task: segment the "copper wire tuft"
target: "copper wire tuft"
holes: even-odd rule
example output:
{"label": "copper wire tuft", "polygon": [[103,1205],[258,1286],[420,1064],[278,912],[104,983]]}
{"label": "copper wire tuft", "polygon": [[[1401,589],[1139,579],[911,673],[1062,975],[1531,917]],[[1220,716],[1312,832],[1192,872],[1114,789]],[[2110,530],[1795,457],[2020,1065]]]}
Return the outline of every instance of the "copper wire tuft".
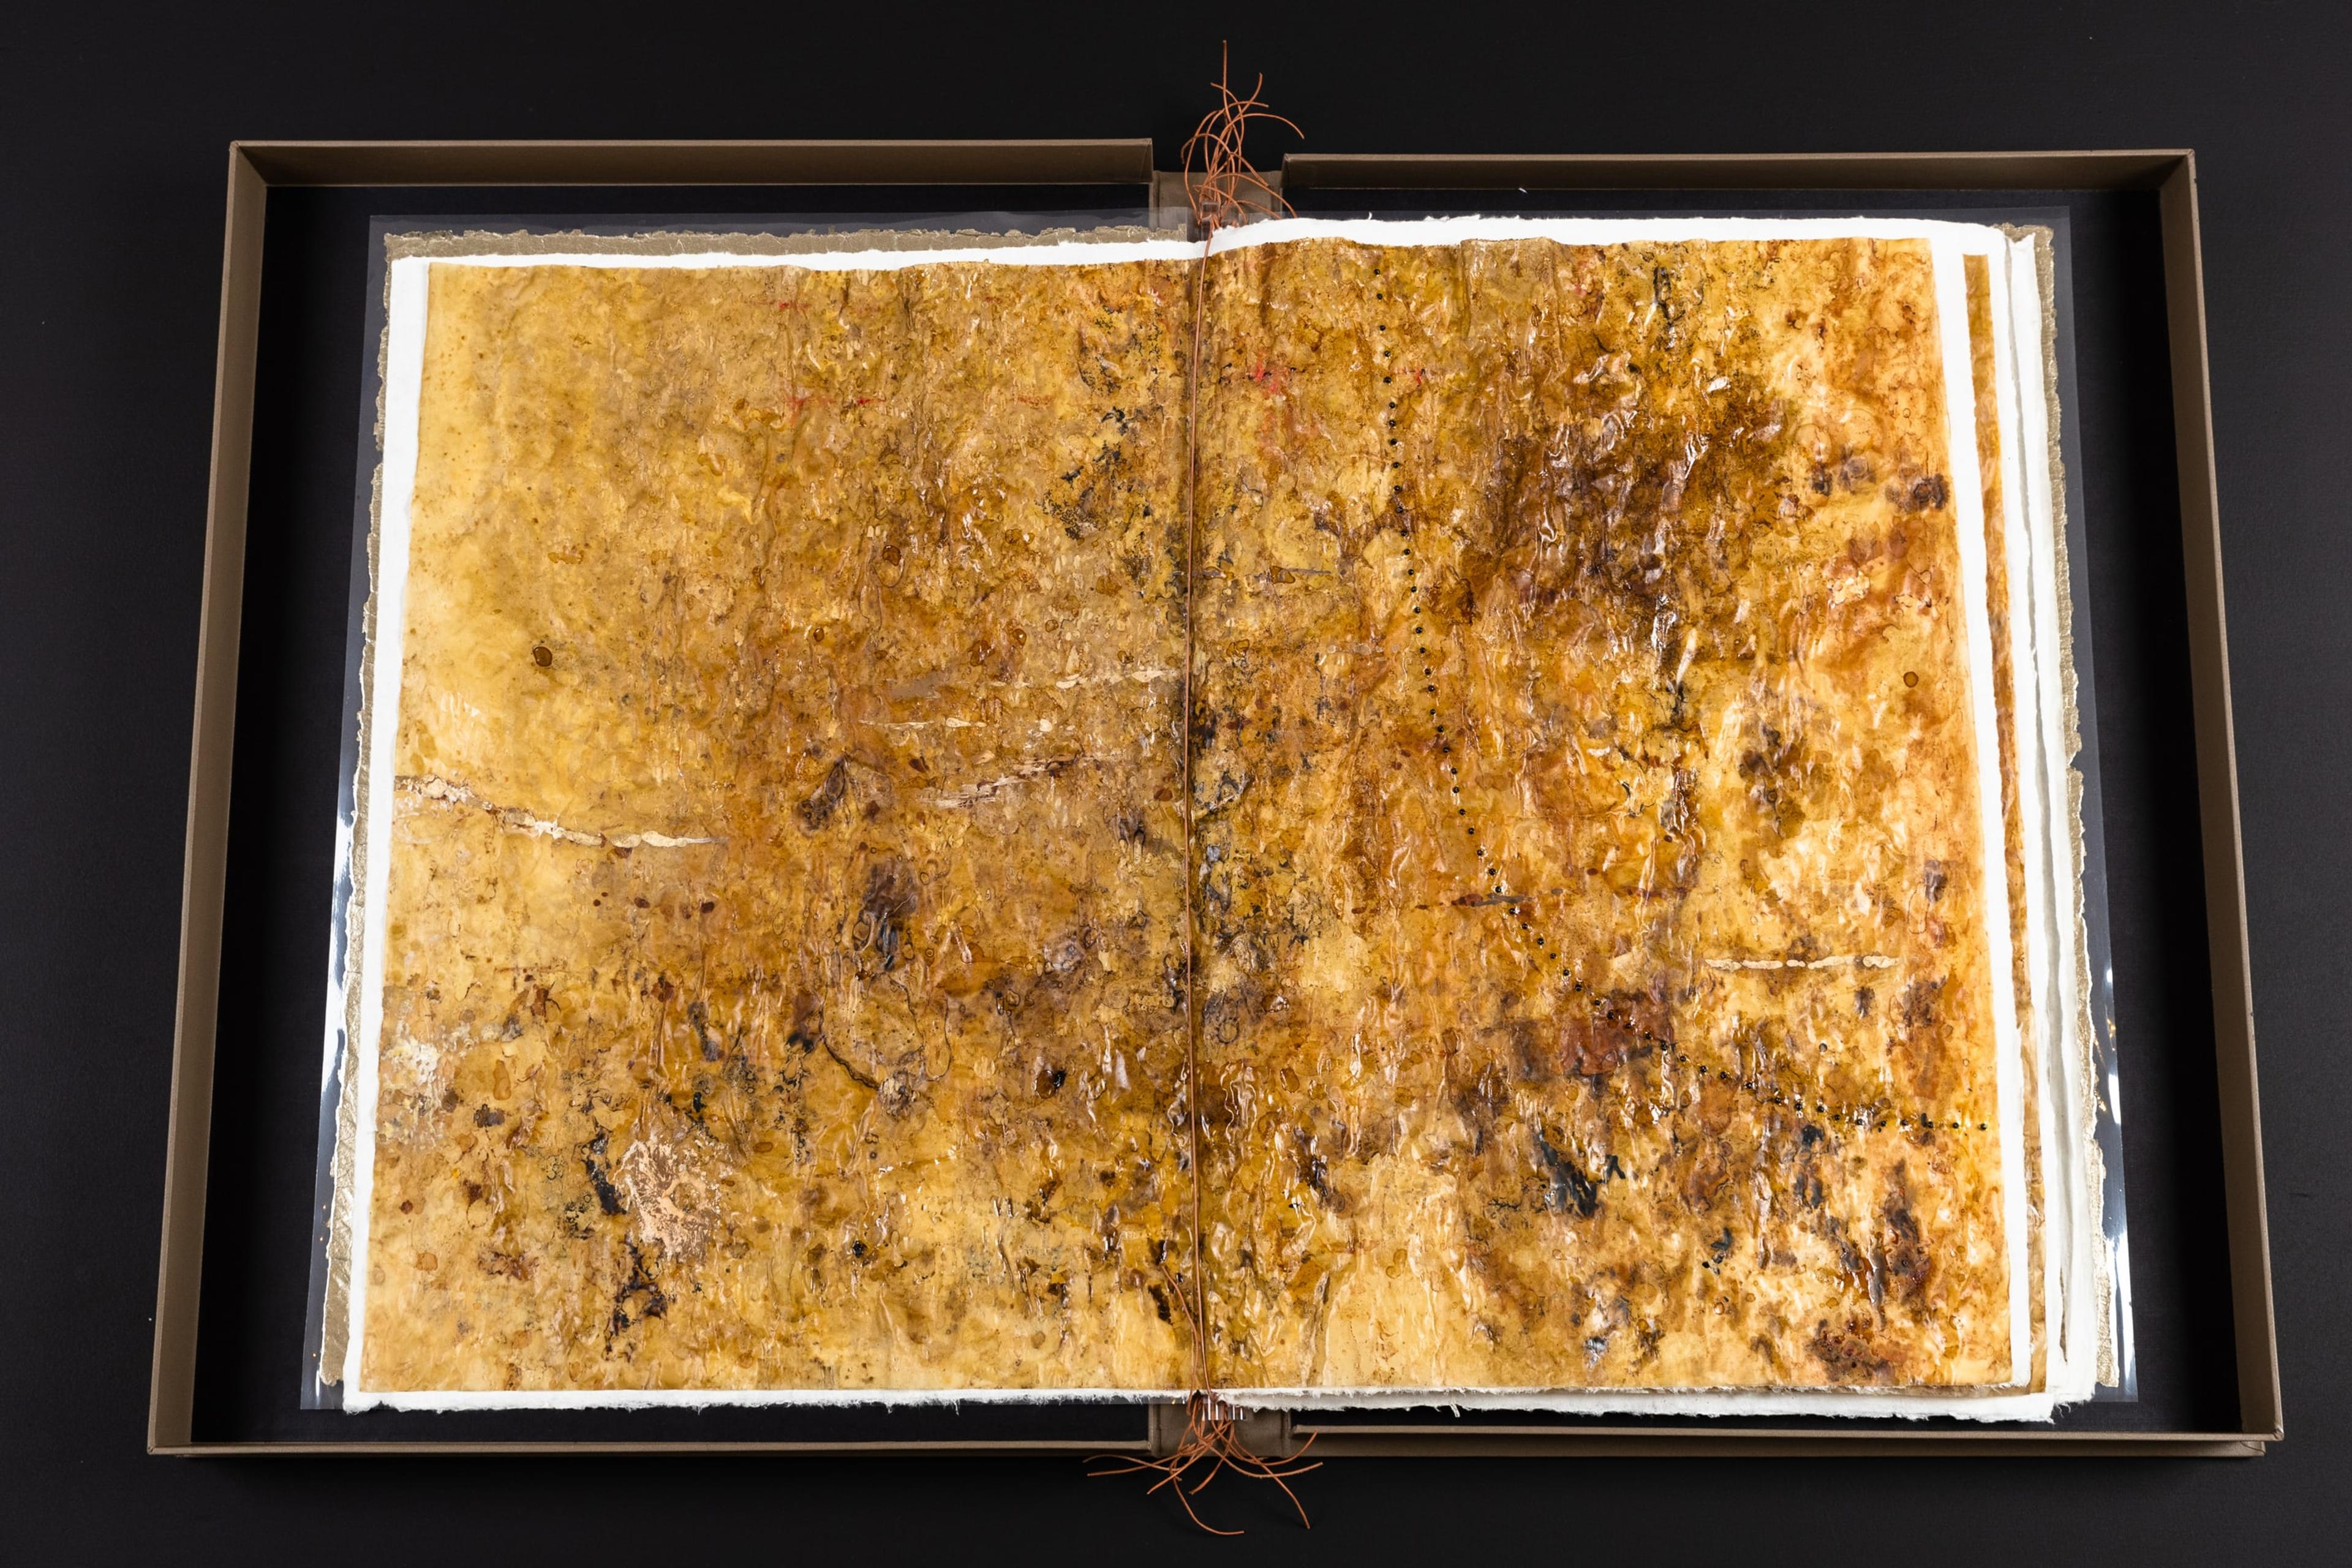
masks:
{"label": "copper wire tuft", "polygon": [[1244,142],[1251,121],[1268,120],[1304,138],[1296,123],[1266,108],[1262,98],[1263,74],[1247,97],[1235,94],[1230,85],[1229,45],[1221,53],[1221,77],[1213,84],[1221,97],[1219,106],[1205,116],[1183,146],[1181,163],[1192,224],[1204,237],[1225,225],[1245,222],[1252,216],[1291,216],[1294,211],[1244,154]]}
{"label": "copper wire tuft", "polygon": [[1250,1449],[1238,1431],[1242,1412],[1206,1388],[1206,1335],[1190,1293],[1171,1275],[1171,1296],[1181,1304],[1194,1342],[1199,1386],[1186,1397],[1186,1430],[1174,1450],[1165,1458],[1141,1458],[1120,1455],[1097,1456],[1092,1462],[1105,1467],[1088,1471],[1093,1478],[1151,1472],[1159,1477],[1147,1493],[1171,1489],[1196,1527],[1214,1535],[1234,1536],[1244,1531],[1219,1529],[1202,1519],[1192,1500],[1227,1468],[1245,1478],[1274,1482],[1292,1503],[1304,1527],[1311,1529],[1311,1521],[1288,1479],[1320,1468],[1321,1461],[1300,1462],[1314,1436],[1288,1458],[1267,1458]]}

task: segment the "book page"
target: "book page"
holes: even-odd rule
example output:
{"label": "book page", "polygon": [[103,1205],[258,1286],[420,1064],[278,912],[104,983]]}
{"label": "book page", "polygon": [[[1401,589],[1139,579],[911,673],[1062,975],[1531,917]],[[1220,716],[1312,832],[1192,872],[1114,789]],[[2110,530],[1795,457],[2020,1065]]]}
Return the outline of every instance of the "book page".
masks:
{"label": "book page", "polygon": [[1527,223],[1417,244],[1408,226],[1296,224],[1248,231],[1213,264],[1202,421],[1196,688],[1201,1048],[1214,1375],[1222,1385],[1348,1396],[1479,1390],[1950,1390],[2021,1386],[2032,1375],[2017,1048],[1968,335],[1958,257],[1918,230],[1681,239],[1623,224],[1568,244]]}
{"label": "book page", "polygon": [[1080,266],[1029,257],[436,260],[395,262],[364,790],[348,1407],[615,1402],[1175,1388],[1190,1382],[1190,1342],[1170,1312],[1159,1265],[1181,1218],[1182,891],[1183,450],[1191,250],[1144,245]]}

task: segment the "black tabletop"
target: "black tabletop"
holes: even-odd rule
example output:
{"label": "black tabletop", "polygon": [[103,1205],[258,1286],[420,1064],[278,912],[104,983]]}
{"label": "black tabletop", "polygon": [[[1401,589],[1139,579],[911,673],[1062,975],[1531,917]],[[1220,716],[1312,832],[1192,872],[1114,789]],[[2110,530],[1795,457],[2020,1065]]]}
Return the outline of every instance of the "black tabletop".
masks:
{"label": "black tabletop", "polygon": [[[2341,826],[2352,747],[2352,615],[2338,610],[2352,563],[2341,372],[2351,350],[2352,141],[2342,39],[2319,7],[2109,5],[1350,7],[1293,16],[1270,5],[984,7],[654,6],[576,3],[541,7],[55,7],[0,30],[0,1192],[7,1195],[9,1348],[0,1358],[0,1534],[35,1562],[284,1557],[323,1547],[344,1560],[856,1552],[888,1558],[1013,1540],[1028,1551],[1454,1556],[1499,1551],[1594,1561],[1742,1555],[1773,1562],[1895,1552],[1912,1560],[1982,1562],[1988,1552],[2143,1562],[2335,1558],[2347,1524],[2347,1177],[2331,1138],[2347,1110],[2352,837]],[[1088,1480],[1074,1461],[623,1460],[181,1461],[143,1455],[226,149],[230,138],[1156,136],[1164,164],[1200,115],[1221,38],[1321,151],[1818,151],[2193,146],[2198,156],[2287,1439],[2259,1461],[1347,1461],[1304,1479],[1314,1531],[1232,1482],[1210,1497],[1244,1541],[1206,1543],[1130,1481]]]}

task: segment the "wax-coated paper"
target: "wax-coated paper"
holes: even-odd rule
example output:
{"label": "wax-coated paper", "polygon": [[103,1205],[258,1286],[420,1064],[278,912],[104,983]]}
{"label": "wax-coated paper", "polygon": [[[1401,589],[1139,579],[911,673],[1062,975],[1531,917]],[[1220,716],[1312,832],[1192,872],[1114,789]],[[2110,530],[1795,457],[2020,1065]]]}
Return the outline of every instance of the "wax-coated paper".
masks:
{"label": "wax-coated paper", "polygon": [[2038,368],[2007,240],[1961,225],[1262,224],[1216,241],[809,257],[418,254],[395,262],[352,926],[330,1359],[345,1405],[1157,1395],[1203,1384],[1262,1401],[1486,1403],[2032,1415],[2086,1391],[2097,1161],[2082,1145],[2073,827],[2048,707],[2067,655],[2040,592],[2053,546],[2021,389]]}

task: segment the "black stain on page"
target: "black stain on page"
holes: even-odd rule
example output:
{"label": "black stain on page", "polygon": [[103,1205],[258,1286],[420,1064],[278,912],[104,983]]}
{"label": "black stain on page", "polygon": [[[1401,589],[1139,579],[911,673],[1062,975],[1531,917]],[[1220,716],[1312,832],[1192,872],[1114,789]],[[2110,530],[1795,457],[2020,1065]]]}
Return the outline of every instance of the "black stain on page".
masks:
{"label": "black stain on page", "polygon": [[912,869],[897,858],[886,858],[870,867],[855,926],[853,942],[861,973],[866,973],[869,959],[877,963],[881,973],[894,970],[906,939],[908,925],[918,906],[918,887]]}
{"label": "black stain on page", "polygon": [[850,781],[849,764],[845,757],[835,761],[815,790],[797,805],[795,810],[805,830],[813,832],[824,826],[846,795]]}
{"label": "black stain on page", "polygon": [[609,1132],[601,1131],[584,1145],[583,1165],[601,1208],[607,1215],[617,1215],[625,1212],[625,1205],[620,1194],[611,1182],[606,1165]]}
{"label": "black stain on page", "polygon": [[625,1246],[631,1263],[630,1274],[615,1292],[607,1338],[622,1334],[635,1323],[665,1315],[669,1300],[653,1277],[639,1247],[632,1241]]}
{"label": "black stain on page", "polygon": [[1544,1206],[1556,1211],[1572,1209],[1580,1217],[1590,1218],[1598,1212],[1599,1194],[1597,1185],[1567,1157],[1550,1145],[1538,1129],[1532,1133],[1534,1144],[1549,1179]]}

